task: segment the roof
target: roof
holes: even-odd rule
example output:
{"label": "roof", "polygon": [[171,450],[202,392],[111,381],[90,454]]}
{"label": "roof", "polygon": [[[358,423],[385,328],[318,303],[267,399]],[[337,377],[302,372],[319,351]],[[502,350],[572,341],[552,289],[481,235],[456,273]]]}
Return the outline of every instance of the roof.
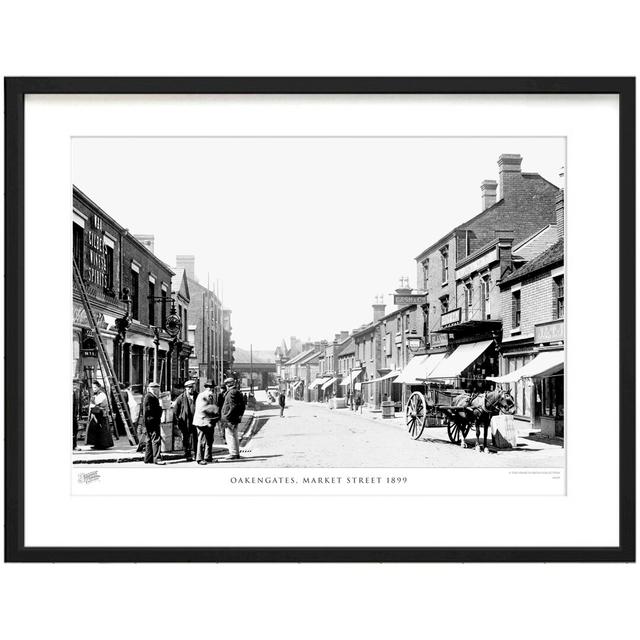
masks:
{"label": "roof", "polygon": [[310,354],[309,352],[303,359],[302,359],[296,364],[300,365],[304,365],[309,363],[313,360],[317,358],[321,355],[319,351],[312,349]]}
{"label": "roof", "polygon": [[338,351],[337,355],[347,354],[352,352],[355,353],[355,342],[353,336],[348,336],[350,337],[341,344],[342,348]]}
{"label": "roof", "polygon": [[172,292],[183,296],[185,299],[190,301],[190,293],[188,283],[185,272],[185,269],[181,268],[174,268],[174,275],[171,280],[171,288]]}
{"label": "roof", "polygon": [[375,329],[375,327],[379,324],[379,320],[378,322],[372,322],[358,329],[353,332],[352,337],[355,338],[370,332]]}
{"label": "roof", "polygon": [[503,279],[500,283],[501,286],[505,284],[518,281],[537,272],[564,262],[564,239],[561,238],[545,251]]}
{"label": "roof", "polygon": [[527,261],[531,260],[546,250],[558,240],[557,225],[547,225],[536,232],[512,248],[512,254],[521,258]]}
{"label": "roof", "polygon": [[417,304],[413,303],[399,308],[391,312],[380,318],[379,322],[387,320],[397,315],[407,311],[413,308],[417,308]]}
{"label": "roof", "polygon": [[285,366],[294,364],[298,363],[303,359],[312,353],[315,349],[312,348],[304,351],[288,360],[284,363]]}

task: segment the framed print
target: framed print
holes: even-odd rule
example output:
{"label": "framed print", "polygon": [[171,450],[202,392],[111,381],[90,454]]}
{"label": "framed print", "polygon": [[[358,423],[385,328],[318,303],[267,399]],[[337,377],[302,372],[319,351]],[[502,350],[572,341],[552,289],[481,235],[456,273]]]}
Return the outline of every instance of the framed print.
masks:
{"label": "framed print", "polygon": [[5,80],[6,252],[6,557],[8,561],[517,562],[635,561],[635,80],[631,78],[10,78]]}

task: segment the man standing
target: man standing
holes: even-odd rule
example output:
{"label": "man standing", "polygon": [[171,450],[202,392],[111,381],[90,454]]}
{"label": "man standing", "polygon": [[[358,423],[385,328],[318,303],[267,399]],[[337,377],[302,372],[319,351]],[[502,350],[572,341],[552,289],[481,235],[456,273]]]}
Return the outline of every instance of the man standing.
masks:
{"label": "man standing", "polygon": [[165,464],[161,457],[161,441],[160,428],[162,412],[163,410],[159,400],[160,386],[157,382],[151,382],[148,386],[147,393],[144,398],[143,402],[144,418],[144,424],[146,431],[145,464],[149,464],[153,463],[159,465]]}
{"label": "man standing", "polygon": [[181,431],[186,461],[192,461],[197,448],[197,428],[193,425],[193,421],[195,410],[195,382],[192,380],[185,381],[183,393],[178,396],[174,404],[173,421]]}
{"label": "man standing", "polygon": [[218,415],[219,411],[213,391],[213,382],[207,381],[204,385],[204,390],[197,397],[195,403],[195,409],[193,419],[193,425],[198,429],[198,440],[196,456],[197,463],[201,465],[205,465],[209,462],[213,462],[212,455],[212,450],[214,431],[214,425]]}
{"label": "man standing", "polygon": [[286,399],[285,395],[283,391],[280,391],[278,402],[279,402],[280,410],[280,417],[284,417],[284,411],[286,403]]}
{"label": "man standing", "polygon": [[239,449],[238,426],[244,413],[245,405],[241,392],[236,388],[236,384],[234,378],[227,378],[224,382],[226,389],[221,417],[224,429],[226,442],[229,449],[229,454],[225,459],[232,460],[240,459]]}

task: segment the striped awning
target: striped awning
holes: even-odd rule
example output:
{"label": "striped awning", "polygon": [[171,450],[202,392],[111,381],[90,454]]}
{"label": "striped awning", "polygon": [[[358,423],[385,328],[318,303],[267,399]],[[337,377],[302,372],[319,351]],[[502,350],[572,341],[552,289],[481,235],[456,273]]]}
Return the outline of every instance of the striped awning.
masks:
{"label": "striped awning", "polygon": [[321,389],[324,390],[331,386],[336,382],[338,378],[337,377],[333,377],[328,380],[322,385]]}
{"label": "striped awning", "polygon": [[499,377],[488,377],[487,379],[497,383],[514,383],[524,378],[544,377],[554,375],[564,368],[564,350],[549,351],[539,352],[534,358],[522,367],[516,370]]}

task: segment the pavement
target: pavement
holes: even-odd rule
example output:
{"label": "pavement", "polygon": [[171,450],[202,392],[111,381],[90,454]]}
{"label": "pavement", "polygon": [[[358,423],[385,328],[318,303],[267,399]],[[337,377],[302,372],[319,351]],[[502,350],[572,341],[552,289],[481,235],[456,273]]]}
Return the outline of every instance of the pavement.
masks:
{"label": "pavement", "polygon": [[[137,445],[130,445],[126,436],[120,436],[119,440],[114,440],[114,446],[108,449],[96,450],[79,442],[78,448],[73,451],[72,464],[127,463],[144,462],[144,453],[137,452]],[[253,424],[254,417],[257,412],[253,410],[246,410],[239,427],[241,438],[246,438]],[[217,428],[214,441],[213,456],[228,455],[228,446],[220,439]],[[169,464],[173,462],[184,461],[184,452],[180,451],[162,452],[162,459]]]}

